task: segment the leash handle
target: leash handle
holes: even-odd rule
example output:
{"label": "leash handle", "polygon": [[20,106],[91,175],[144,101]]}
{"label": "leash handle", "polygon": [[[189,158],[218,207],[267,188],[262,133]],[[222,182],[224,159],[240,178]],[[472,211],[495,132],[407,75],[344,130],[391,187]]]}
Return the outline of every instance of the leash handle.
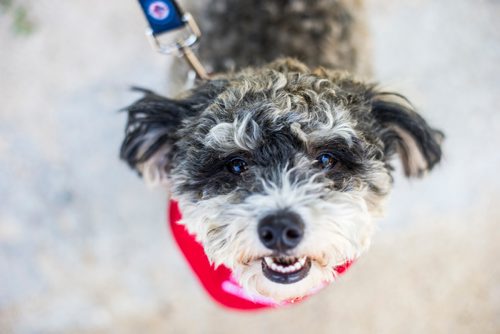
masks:
{"label": "leash handle", "polygon": [[[185,59],[190,67],[194,70],[198,77],[206,81],[210,77],[199,60],[190,48],[196,44],[201,37],[201,32],[193,17],[188,13],[184,13],[178,4],[173,0],[138,0],[150,27],[146,30],[146,35],[153,49],[158,52],[164,54],[175,54],[179,55]],[[183,37],[174,42],[166,43],[162,42],[159,37],[160,35],[175,30],[183,33]]]}
{"label": "leash handle", "polygon": [[152,32],[155,35],[180,28],[184,26],[185,22],[183,19],[184,14],[175,1],[139,0],[139,2],[148,22]]}

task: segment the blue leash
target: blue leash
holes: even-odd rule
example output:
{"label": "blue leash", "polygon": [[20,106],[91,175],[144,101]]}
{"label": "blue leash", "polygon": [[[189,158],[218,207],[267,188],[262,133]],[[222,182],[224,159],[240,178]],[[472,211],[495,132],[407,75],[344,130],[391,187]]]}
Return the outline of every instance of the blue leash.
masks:
{"label": "blue leash", "polygon": [[[210,78],[203,66],[191,49],[200,39],[201,33],[193,17],[188,13],[184,13],[177,3],[172,0],[139,0],[140,5],[145,15],[149,25],[146,34],[154,50],[164,54],[171,54],[176,53],[183,57],[195,72],[200,79],[207,80]],[[175,42],[163,43],[160,40],[160,36],[166,33],[175,31],[179,32],[183,30],[187,32],[187,36],[176,40]]]}

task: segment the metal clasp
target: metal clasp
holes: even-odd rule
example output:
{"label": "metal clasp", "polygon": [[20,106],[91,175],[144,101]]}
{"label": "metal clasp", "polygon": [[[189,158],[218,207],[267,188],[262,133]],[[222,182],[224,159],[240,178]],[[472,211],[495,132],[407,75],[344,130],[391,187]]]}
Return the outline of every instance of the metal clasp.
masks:
{"label": "metal clasp", "polygon": [[160,40],[158,35],[154,34],[153,29],[149,28],[146,31],[146,35],[153,49],[158,52],[164,54],[176,54],[181,57],[184,57],[190,66],[202,80],[207,80],[210,78],[202,64],[190,48],[198,42],[201,36],[201,32],[199,28],[191,14],[186,13],[182,16],[182,20],[185,24],[183,28],[185,36],[177,39],[175,42],[165,43]]}

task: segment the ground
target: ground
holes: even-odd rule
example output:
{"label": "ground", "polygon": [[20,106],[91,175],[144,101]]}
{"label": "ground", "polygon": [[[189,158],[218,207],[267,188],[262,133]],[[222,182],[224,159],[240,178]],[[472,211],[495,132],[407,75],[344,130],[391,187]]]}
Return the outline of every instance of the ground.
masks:
{"label": "ground", "polygon": [[116,111],[138,97],[127,89],[131,84],[167,91],[169,59],[152,52],[142,34],[145,22],[135,1],[73,1],[20,0],[31,22],[27,31],[16,29],[13,16],[0,11],[0,333],[235,333],[285,332],[290,333],[500,333],[500,205],[500,179],[497,172],[500,165],[500,65],[500,2],[492,0],[410,0],[368,0],[369,25],[374,39],[375,76],[385,86],[405,93],[432,123],[445,131],[444,163],[425,180],[409,182],[398,175],[386,218],[382,219],[372,248],[346,275],[323,292],[296,306],[254,314],[233,313],[219,308],[203,292],[177,251],[165,226],[165,194],[149,190],[117,157],[126,116]]}

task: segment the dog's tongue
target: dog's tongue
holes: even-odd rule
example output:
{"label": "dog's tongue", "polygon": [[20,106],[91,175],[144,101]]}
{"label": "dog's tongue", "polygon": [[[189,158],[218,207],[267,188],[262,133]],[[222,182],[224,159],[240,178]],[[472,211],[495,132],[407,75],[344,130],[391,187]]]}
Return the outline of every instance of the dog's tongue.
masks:
{"label": "dog's tongue", "polygon": [[[278,304],[271,300],[260,296],[254,296],[250,295],[244,291],[233,276],[230,270],[222,265],[216,268],[210,264],[201,244],[198,243],[193,236],[188,233],[184,226],[178,224],[182,216],[176,201],[170,201],[168,212],[169,224],[175,240],[180,249],[192,270],[195,273],[202,285],[211,297],[222,306],[232,309],[248,311],[279,306],[286,304],[297,303],[305,298],[295,298],[287,301],[282,304]],[[334,269],[339,274],[345,272],[352,262],[350,261]],[[325,286],[321,286],[310,293],[313,294]]]}

